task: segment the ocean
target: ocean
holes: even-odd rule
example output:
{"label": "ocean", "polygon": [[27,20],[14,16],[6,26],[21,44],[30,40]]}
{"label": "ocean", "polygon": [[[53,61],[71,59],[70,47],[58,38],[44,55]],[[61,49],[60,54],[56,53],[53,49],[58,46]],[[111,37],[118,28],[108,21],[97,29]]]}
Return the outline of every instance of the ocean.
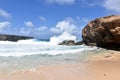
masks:
{"label": "ocean", "polygon": [[92,52],[92,53],[97,51],[99,54],[100,49],[97,49],[97,47],[92,47],[84,45],[70,46],[61,45],[53,44],[53,42],[40,40],[32,39],[28,40],[21,40],[17,42],[1,41],[0,42],[0,71],[7,71],[20,70],[29,69],[33,68],[37,66],[43,66],[57,64],[70,63],[74,63],[79,62],[84,60],[86,56],[90,55],[90,52]]}

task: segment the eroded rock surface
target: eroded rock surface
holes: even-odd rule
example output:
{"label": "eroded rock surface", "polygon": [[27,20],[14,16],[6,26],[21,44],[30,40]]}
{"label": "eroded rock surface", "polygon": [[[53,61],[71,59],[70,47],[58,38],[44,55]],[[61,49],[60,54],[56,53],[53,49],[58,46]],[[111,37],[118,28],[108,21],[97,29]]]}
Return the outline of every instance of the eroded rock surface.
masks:
{"label": "eroded rock surface", "polygon": [[115,49],[119,50],[120,46],[120,16],[118,15],[113,15],[104,17],[100,18],[97,18],[94,20],[88,23],[85,27],[82,32],[82,37],[85,44],[92,46],[97,46],[110,49]]}

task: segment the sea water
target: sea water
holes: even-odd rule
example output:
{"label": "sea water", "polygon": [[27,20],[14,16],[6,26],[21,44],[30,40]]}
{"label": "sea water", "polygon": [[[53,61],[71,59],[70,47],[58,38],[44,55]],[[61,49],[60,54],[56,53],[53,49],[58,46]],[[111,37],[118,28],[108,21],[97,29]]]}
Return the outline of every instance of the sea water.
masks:
{"label": "sea water", "polygon": [[97,49],[96,47],[93,47],[82,45],[69,46],[61,45],[54,44],[48,41],[42,41],[34,39],[30,39],[32,40],[21,40],[17,42],[1,41],[0,42],[0,70],[5,71],[17,70],[24,69],[33,68],[37,66],[42,66],[55,64],[70,63],[82,61],[85,57],[91,51],[93,51]]}

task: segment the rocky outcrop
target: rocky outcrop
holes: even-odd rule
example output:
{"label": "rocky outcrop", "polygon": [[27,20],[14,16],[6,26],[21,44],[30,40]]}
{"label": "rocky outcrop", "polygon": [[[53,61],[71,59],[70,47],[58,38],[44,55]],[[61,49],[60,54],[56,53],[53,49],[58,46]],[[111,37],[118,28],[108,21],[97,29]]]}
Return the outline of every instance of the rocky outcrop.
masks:
{"label": "rocky outcrop", "polygon": [[81,45],[85,43],[82,41],[77,41],[79,42],[75,42],[74,45]]}
{"label": "rocky outcrop", "polygon": [[74,45],[75,43],[75,41],[73,40],[66,40],[61,43],[58,45]]}
{"label": "rocky outcrop", "polygon": [[83,43],[83,41],[80,41],[76,42],[73,40],[66,40],[59,44],[60,45],[69,45],[67,46],[72,45],[82,45]]}
{"label": "rocky outcrop", "polygon": [[101,17],[103,18],[97,18],[94,20],[88,23],[82,31],[82,37],[85,44],[92,46],[97,46],[110,49],[115,49],[119,50],[120,46],[120,16],[110,15],[112,16]]}
{"label": "rocky outcrop", "polygon": [[19,40],[32,39],[34,38],[32,37],[24,36],[12,35],[0,34],[0,41],[11,41],[15,42]]}

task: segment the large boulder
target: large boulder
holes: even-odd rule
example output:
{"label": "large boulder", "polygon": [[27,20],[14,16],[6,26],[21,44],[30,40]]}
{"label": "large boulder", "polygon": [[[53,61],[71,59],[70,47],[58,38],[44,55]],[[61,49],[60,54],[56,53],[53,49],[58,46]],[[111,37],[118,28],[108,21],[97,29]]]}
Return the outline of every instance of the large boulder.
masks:
{"label": "large boulder", "polygon": [[115,16],[116,15],[113,15],[104,17],[100,18],[97,18],[94,20],[90,22],[86,25],[82,31],[82,37],[85,44],[92,46],[97,46],[110,49],[118,49],[119,51],[120,45],[120,17],[119,15]]}

